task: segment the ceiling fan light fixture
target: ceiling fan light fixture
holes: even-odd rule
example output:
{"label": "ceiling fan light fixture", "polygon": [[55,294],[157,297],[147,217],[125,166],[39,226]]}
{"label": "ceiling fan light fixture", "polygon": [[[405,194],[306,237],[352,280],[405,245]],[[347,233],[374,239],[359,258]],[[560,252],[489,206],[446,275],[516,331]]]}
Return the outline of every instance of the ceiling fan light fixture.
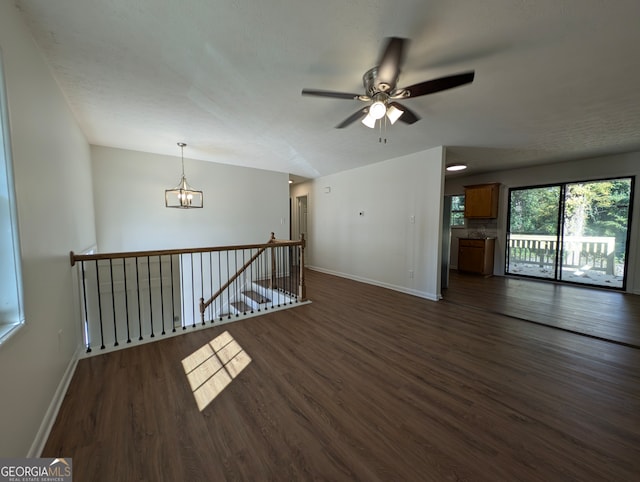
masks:
{"label": "ceiling fan light fixture", "polygon": [[371,116],[370,112],[369,114],[362,119],[362,123],[366,126],[370,128],[374,128],[377,119]]}
{"label": "ceiling fan light fixture", "polygon": [[378,101],[373,102],[369,109],[369,116],[376,120],[383,118],[387,110],[386,106],[384,102],[378,100]]}
{"label": "ceiling fan light fixture", "polygon": [[386,114],[389,120],[392,125],[404,114],[403,110],[399,109],[393,105],[390,105],[387,110]]}
{"label": "ceiling fan light fixture", "polygon": [[446,170],[451,172],[460,171],[467,169],[468,165],[461,163],[454,163],[456,164],[451,164],[446,167]]}
{"label": "ceiling fan light fixture", "polygon": [[[455,88],[473,82],[475,71],[464,72],[421,82],[405,87],[398,87],[398,81],[402,68],[408,39],[399,37],[388,37],[386,41],[376,66],[366,71],[362,77],[364,90],[363,94],[312,89],[303,89],[301,94],[323,97],[352,100],[356,99],[368,103],[367,107],[360,109],[334,127],[341,129],[360,119],[369,127],[374,127],[374,121],[383,119],[386,114],[391,124],[400,119],[404,123],[412,125],[421,118],[407,107],[396,104],[395,100],[419,97]],[[400,113],[393,109],[387,109],[394,103]],[[362,114],[368,114],[366,119],[362,119]],[[385,118],[384,126],[388,125]]]}

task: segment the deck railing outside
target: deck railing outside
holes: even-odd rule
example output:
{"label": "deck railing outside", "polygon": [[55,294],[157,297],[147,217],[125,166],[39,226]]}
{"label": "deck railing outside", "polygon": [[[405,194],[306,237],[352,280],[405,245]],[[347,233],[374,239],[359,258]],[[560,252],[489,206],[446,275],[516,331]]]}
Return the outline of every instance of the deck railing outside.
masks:
{"label": "deck railing outside", "polygon": [[188,249],[78,255],[70,252],[71,264],[77,266],[82,314],[82,335],[87,354],[98,347],[100,351],[147,341],[191,328],[201,327],[292,305],[306,300],[306,289],[304,279],[304,238],[298,241],[277,240],[273,234],[267,243]]}
{"label": "deck railing outside", "polygon": [[[614,275],[615,263],[615,237],[571,236],[564,236],[562,250],[562,266],[572,268],[579,268],[586,265],[597,271],[602,271],[610,275]],[[556,262],[556,254],[558,250],[557,236],[547,235],[532,235],[510,234],[508,239],[509,263],[517,263],[534,264],[540,266],[554,266]]]}

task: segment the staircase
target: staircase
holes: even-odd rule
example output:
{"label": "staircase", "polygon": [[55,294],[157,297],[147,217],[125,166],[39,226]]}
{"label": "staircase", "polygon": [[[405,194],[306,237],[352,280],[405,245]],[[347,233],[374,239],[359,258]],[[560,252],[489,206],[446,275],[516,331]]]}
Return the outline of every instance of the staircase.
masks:
{"label": "staircase", "polygon": [[222,307],[216,310],[215,319],[210,321],[218,320],[222,321],[236,317],[255,315],[259,313],[284,307],[298,302],[296,294],[288,292],[286,289],[273,289],[268,286],[268,281],[253,281],[245,284],[228,302],[224,303]]}
{"label": "staircase", "polygon": [[89,254],[79,255],[70,252],[70,264],[76,267],[75,277],[79,290],[82,337],[87,356],[123,348],[186,332],[187,328],[202,329],[217,323],[225,323],[307,303],[304,275],[304,236],[298,241],[278,240],[272,232],[267,243],[168,250]]}

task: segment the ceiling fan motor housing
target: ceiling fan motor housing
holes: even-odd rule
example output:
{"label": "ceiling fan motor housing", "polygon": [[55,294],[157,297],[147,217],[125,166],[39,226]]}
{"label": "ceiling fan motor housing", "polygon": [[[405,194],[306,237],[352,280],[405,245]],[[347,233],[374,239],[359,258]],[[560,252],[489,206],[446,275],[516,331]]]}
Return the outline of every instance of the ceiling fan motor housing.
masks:
{"label": "ceiling fan motor housing", "polygon": [[369,70],[363,75],[363,84],[365,91],[369,97],[373,97],[376,94],[382,92],[388,92],[393,89],[397,81],[397,78],[393,80],[393,85],[386,82],[377,81],[378,67],[374,67]]}

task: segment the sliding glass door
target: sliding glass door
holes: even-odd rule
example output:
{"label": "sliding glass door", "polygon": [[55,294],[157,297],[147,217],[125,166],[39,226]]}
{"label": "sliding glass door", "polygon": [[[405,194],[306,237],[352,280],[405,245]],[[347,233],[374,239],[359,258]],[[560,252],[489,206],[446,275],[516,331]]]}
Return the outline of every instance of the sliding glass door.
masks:
{"label": "sliding glass door", "polygon": [[555,279],[558,253],[559,214],[561,194],[560,186],[546,186],[511,190],[509,201],[509,219],[507,263],[507,273]]}
{"label": "sliding glass door", "polygon": [[512,189],[509,193],[509,213],[507,242],[506,273],[622,289],[626,286],[626,269],[631,199],[633,188],[633,178],[613,179]]}

